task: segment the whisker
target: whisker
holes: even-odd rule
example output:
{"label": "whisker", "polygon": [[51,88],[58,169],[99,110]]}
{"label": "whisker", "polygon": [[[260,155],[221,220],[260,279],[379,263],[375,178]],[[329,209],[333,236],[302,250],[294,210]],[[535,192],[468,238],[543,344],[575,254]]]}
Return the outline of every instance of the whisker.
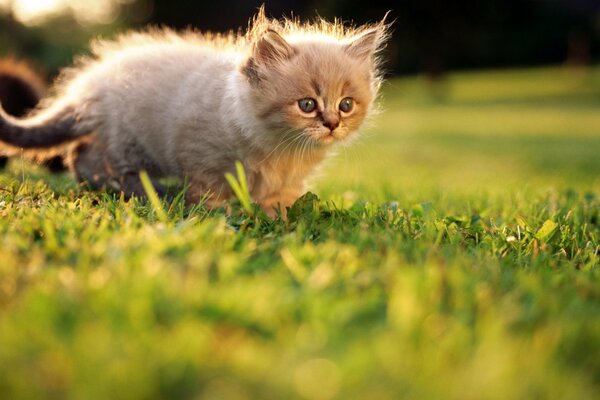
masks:
{"label": "whisker", "polygon": [[[282,133],[283,138],[264,158],[261,163],[267,160],[281,148],[281,146],[284,146],[278,154],[278,158],[282,155],[289,146],[289,144],[295,140],[302,132],[296,132],[292,128]],[[294,136],[289,134],[295,132]]]}
{"label": "whisker", "polygon": [[279,164],[279,162],[281,158],[286,152],[288,148],[292,148],[293,155],[296,152],[293,152],[293,148],[296,142],[302,138],[304,133],[300,132],[294,136],[293,135],[292,140],[288,141],[287,145],[280,151],[275,162],[275,165]]}
{"label": "whisker", "polygon": [[274,153],[276,152],[279,147],[288,141],[294,138],[294,136],[287,136],[291,133],[295,131],[292,129],[288,129],[282,133],[282,139],[280,139],[277,145],[265,156],[263,160],[261,160],[261,163],[265,161]]}

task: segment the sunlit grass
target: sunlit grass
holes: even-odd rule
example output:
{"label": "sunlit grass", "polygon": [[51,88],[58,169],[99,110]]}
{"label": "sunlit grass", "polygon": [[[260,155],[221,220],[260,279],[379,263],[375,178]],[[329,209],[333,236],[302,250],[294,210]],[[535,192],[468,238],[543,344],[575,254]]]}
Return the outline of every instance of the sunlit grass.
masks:
{"label": "sunlit grass", "polygon": [[0,394],[2,398],[59,398],[346,399],[418,399],[597,398],[600,394],[600,274],[600,147],[598,70],[588,71],[589,84],[582,85],[565,69],[545,69],[450,75],[443,92],[416,78],[392,80],[386,88],[385,110],[370,133],[323,167],[312,191],[289,211],[289,222],[267,220],[234,204],[232,213],[185,208],[182,203],[150,203],[82,190],[67,176],[50,176],[42,169],[15,159],[0,177]]}

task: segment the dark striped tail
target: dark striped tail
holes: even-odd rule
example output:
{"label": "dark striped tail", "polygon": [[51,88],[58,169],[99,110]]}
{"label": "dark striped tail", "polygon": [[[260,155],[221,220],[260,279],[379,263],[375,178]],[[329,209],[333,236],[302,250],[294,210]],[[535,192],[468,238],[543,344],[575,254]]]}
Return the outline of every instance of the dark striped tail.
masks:
{"label": "dark striped tail", "polygon": [[0,107],[0,141],[11,146],[28,149],[45,148],[57,146],[76,139],[90,132],[82,130],[75,113],[73,107],[55,105],[27,118],[21,119],[9,115]]}

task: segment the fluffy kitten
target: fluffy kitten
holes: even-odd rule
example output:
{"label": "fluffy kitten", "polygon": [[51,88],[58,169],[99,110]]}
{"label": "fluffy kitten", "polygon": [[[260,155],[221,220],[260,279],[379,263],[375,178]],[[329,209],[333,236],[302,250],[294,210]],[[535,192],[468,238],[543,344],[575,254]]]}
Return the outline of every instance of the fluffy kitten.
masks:
{"label": "fluffy kitten", "polygon": [[36,150],[70,143],[70,166],[77,178],[96,188],[107,187],[134,195],[145,195],[138,176],[145,169],[152,178],[175,176],[188,179],[187,201],[196,202],[207,195],[212,207],[232,196],[223,174],[234,170],[234,163],[239,160],[245,166],[251,197],[270,215],[292,204],[304,191],[304,179],[327,154],[333,146],[354,136],[372,110],[381,80],[378,54],[387,38],[387,26],[382,23],[354,28],[320,20],[312,24],[267,19],[262,8],[245,35],[223,35],[191,32],[179,34],[166,30],[128,34],[113,42],[98,42],[93,47],[94,57],[81,60],[76,67],[65,71],[56,86],[56,94],[35,114],[25,119],[16,119],[0,110],[0,140],[9,146]]}

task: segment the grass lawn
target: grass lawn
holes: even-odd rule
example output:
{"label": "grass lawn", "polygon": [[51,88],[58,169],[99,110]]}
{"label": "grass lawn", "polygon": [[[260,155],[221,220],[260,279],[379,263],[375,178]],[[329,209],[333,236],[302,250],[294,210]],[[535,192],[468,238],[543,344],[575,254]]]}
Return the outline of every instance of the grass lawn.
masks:
{"label": "grass lawn", "polygon": [[310,194],[294,205],[287,223],[250,216],[237,207],[232,216],[166,204],[167,216],[146,203],[80,190],[68,176],[53,176],[17,158],[0,176],[0,397],[7,399],[350,399],[592,399],[600,396],[600,68],[584,71],[547,68],[541,69],[455,74],[436,86],[416,77],[387,82],[382,113],[359,141],[323,166]]}

